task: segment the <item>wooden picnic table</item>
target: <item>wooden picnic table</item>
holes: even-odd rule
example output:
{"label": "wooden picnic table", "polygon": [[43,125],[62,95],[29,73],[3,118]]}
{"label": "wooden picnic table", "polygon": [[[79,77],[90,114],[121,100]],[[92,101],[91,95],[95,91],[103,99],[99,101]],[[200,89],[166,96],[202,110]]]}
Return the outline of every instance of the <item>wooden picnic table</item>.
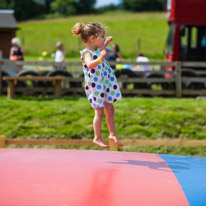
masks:
{"label": "wooden picnic table", "polygon": [[9,76],[6,76],[2,79],[8,81],[7,94],[7,95],[9,99],[13,99],[15,96],[15,85],[17,85],[17,82],[20,81],[52,81],[53,84],[55,88],[55,95],[56,99],[60,99],[61,97],[61,82],[62,80],[66,80],[66,77],[62,77],[58,76],[54,77],[33,77],[35,76],[29,77],[16,77],[18,76],[13,77]]}

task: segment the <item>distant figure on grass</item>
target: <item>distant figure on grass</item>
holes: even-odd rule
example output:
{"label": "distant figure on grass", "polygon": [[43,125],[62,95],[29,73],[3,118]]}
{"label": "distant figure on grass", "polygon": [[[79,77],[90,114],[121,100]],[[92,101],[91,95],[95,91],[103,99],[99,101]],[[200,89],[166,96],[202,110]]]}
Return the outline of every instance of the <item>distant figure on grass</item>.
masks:
{"label": "distant figure on grass", "polygon": [[[55,56],[55,62],[60,63],[64,63],[66,55],[66,53],[64,49],[63,44],[61,42],[57,42],[56,45],[56,52],[54,58]],[[54,67],[57,69],[66,69],[66,68],[65,64],[62,64]]]}
{"label": "distant figure on grass", "polygon": [[16,37],[14,38],[12,38],[11,42],[12,46],[10,50],[10,60],[23,60],[24,58],[24,52],[22,47],[21,46],[20,40]]}
{"label": "distant figure on grass", "polygon": [[[136,58],[136,62],[149,62],[149,58],[145,56],[144,55],[144,54],[140,52],[138,55],[137,60]],[[150,65],[141,65],[141,68],[145,71],[152,71],[152,69]]]}
{"label": "distant figure on grass", "polygon": [[55,61],[56,62],[64,62],[66,54],[65,50],[64,49],[63,44],[61,42],[57,42],[56,46]]}
{"label": "distant figure on grass", "polygon": [[122,57],[120,49],[118,45],[119,44],[113,44],[112,47],[113,54],[115,55],[117,63],[118,61],[119,63],[122,59]]}
{"label": "distant figure on grass", "polygon": [[[112,49],[111,48],[107,46],[105,49],[106,50],[106,54],[105,59],[108,61],[116,62],[116,55],[112,53]],[[116,67],[114,63],[112,63],[111,67],[114,71],[116,68]]]}
{"label": "distant figure on grass", "polygon": [[76,23],[72,29],[72,33],[77,36],[80,36],[82,41],[86,44],[86,48],[80,52],[83,63],[83,70],[85,78],[85,91],[88,99],[95,112],[93,123],[94,129],[94,136],[93,143],[103,148],[110,148],[103,140],[101,134],[101,126],[102,118],[104,114],[104,108],[106,112],[106,121],[110,132],[109,137],[110,140],[115,142],[118,146],[123,146],[117,136],[115,125],[114,116],[114,110],[113,103],[116,101],[121,99],[122,97],[116,78],[109,64],[105,59],[106,53],[105,49],[112,40],[111,36],[105,38],[105,30],[104,26],[99,23],[88,23],[84,25],[83,23]]}
{"label": "distant figure on grass", "polygon": [[111,49],[108,45],[105,49],[106,53],[105,59],[108,61],[116,61],[116,57],[112,52],[112,47]]}

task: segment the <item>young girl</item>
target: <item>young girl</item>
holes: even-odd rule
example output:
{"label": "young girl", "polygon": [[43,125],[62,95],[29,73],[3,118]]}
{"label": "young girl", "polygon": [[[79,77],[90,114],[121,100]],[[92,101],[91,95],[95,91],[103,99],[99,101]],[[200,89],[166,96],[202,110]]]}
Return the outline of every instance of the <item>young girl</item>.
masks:
{"label": "young girl", "polygon": [[112,36],[105,38],[105,28],[99,23],[88,23],[84,25],[83,23],[76,23],[72,29],[72,33],[77,36],[80,36],[82,41],[86,44],[86,48],[80,52],[83,63],[83,70],[85,78],[85,91],[88,99],[95,112],[93,123],[94,129],[94,138],[93,143],[103,148],[110,148],[103,140],[101,134],[101,126],[102,118],[104,114],[104,108],[106,112],[106,121],[110,132],[109,139],[114,142],[119,146],[123,146],[117,136],[115,125],[114,116],[114,111],[113,102],[121,99],[122,97],[117,81],[113,72],[109,64],[105,59],[106,53],[105,48],[112,40]]}

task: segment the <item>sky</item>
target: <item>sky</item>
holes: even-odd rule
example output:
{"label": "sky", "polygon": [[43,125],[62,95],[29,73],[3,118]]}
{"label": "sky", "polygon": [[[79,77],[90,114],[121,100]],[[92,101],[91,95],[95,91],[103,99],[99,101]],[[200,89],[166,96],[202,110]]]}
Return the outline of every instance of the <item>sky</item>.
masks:
{"label": "sky", "polygon": [[96,3],[95,7],[98,7],[96,8],[103,6],[113,4],[119,4],[121,0],[97,0]]}

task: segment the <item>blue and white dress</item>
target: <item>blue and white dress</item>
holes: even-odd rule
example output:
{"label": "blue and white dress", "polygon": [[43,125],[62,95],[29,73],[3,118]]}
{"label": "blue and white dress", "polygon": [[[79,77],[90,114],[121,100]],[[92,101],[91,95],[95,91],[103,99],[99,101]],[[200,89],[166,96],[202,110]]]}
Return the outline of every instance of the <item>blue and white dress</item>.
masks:
{"label": "blue and white dress", "polygon": [[[113,103],[116,101],[121,99],[122,97],[120,89],[114,73],[111,67],[108,62],[104,59],[103,61],[94,68],[93,69],[89,69],[85,63],[83,63],[83,69],[85,81],[85,91],[88,99],[90,103],[93,108],[97,108],[104,107],[106,102],[107,103]],[[87,49],[83,49],[85,50],[80,51],[81,55],[82,60],[83,59],[83,55],[86,51],[90,52],[92,56],[92,60],[94,60],[100,57],[100,50],[97,50],[94,52]]]}

